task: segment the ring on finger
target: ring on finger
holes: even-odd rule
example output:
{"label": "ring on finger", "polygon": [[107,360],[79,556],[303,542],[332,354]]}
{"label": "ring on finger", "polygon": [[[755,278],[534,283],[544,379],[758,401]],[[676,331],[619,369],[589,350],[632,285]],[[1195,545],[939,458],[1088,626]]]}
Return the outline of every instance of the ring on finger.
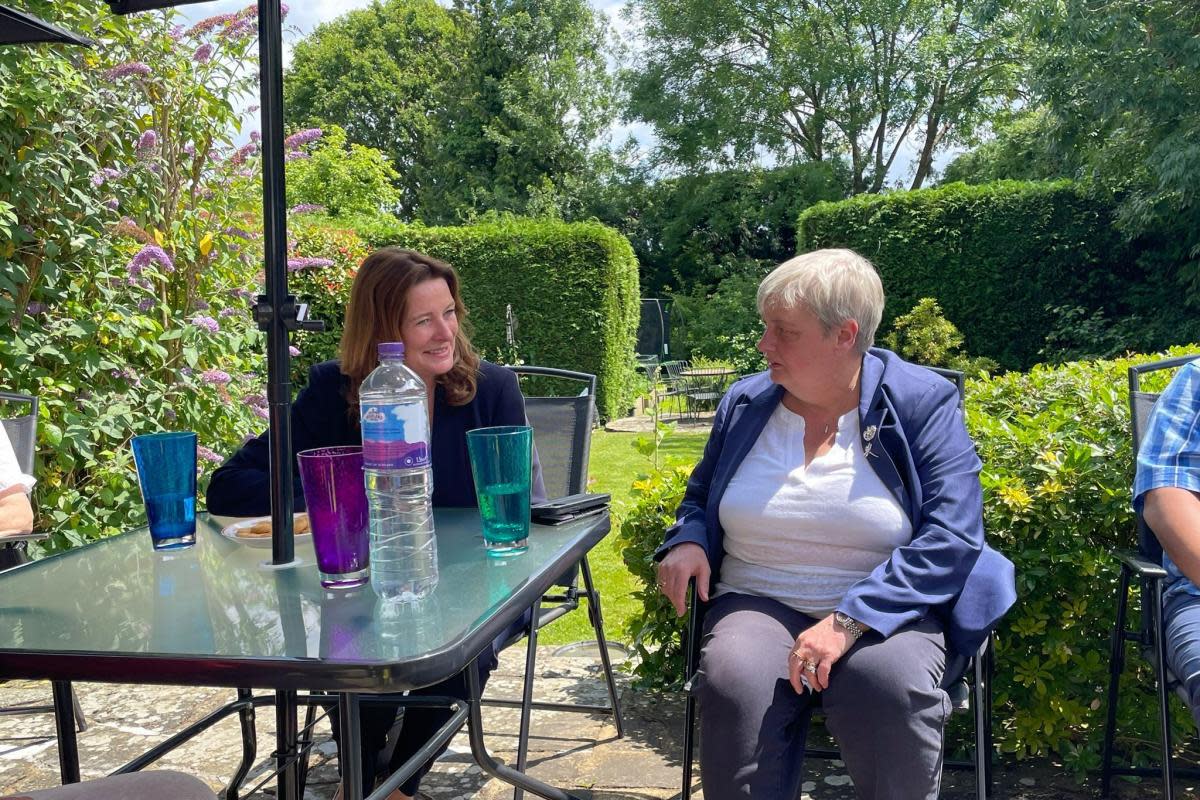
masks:
{"label": "ring on finger", "polygon": [[817,669],[817,665],[815,663],[807,661],[803,661],[802,663],[804,671],[810,673],[816,673]]}
{"label": "ring on finger", "polygon": [[793,650],[790,654],[790,657],[798,658],[801,664],[807,663],[806,660],[801,657],[801,653],[797,650]]}

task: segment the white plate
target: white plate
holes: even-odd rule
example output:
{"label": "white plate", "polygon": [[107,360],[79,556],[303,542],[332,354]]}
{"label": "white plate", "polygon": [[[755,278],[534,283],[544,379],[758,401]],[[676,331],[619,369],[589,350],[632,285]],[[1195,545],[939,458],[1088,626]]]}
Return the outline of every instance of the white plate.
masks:
{"label": "white plate", "polygon": [[[259,536],[239,536],[238,532],[263,521],[270,521],[270,515],[260,517],[244,518],[225,526],[221,531],[222,535],[233,541],[253,547],[270,549],[272,544],[272,539],[271,535]],[[298,542],[311,540],[311,531],[306,532],[294,534],[294,540]],[[306,517],[306,513],[299,512],[294,515],[295,521]]]}

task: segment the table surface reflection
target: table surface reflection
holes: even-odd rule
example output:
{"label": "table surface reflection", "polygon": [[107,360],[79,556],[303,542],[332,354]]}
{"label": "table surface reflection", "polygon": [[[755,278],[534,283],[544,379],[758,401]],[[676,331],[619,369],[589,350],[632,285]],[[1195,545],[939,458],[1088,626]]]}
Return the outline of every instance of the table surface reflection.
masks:
{"label": "table surface reflection", "polygon": [[190,678],[203,685],[390,691],[426,686],[458,672],[485,646],[512,625],[555,580],[603,537],[610,527],[607,511],[558,526],[532,525],[527,553],[500,559],[486,556],[477,509],[436,509],[434,518],[438,539],[440,582],[434,593],[420,603],[398,606],[380,601],[369,586],[351,590],[327,590],[320,586],[311,542],[296,541],[297,567],[270,568],[270,551],[223,538],[216,522],[201,514],[195,547],[174,551],[154,551],[145,527],[0,574],[0,677],[178,684]]}

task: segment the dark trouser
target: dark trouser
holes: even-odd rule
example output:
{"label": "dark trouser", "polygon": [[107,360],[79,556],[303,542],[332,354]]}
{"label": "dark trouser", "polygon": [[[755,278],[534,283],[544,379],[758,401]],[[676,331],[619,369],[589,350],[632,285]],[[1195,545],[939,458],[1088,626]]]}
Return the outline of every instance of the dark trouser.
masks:
{"label": "dark trouser", "polygon": [[[405,709],[402,722],[385,771],[381,777],[378,768],[380,753],[384,748],[388,732],[396,722],[397,714],[404,698],[403,694],[361,695],[364,700],[374,697],[396,701],[378,704],[363,702],[360,709],[361,763],[364,796],[373,789],[378,778],[391,774],[429,741],[450,716],[450,710],[410,708]],[[467,699],[468,693],[465,671],[452,678],[435,685],[410,692],[409,696],[444,696]],[[497,663],[495,652],[490,648],[485,653],[481,653],[474,665],[466,668],[479,670],[481,692]],[[410,778],[401,785],[400,790],[406,795],[415,796],[422,778],[432,768],[434,756]],[[334,740],[338,741],[339,721],[338,709],[334,708],[328,713]]]}
{"label": "dark trouser", "polygon": [[[718,597],[705,615],[697,695],[699,700],[701,773],[706,797],[793,800],[798,794],[806,733],[812,710],[809,694],[797,695],[788,681],[788,659],[797,635],[816,621],[771,599],[734,594]],[[871,800],[899,800],[937,798],[941,775],[943,727],[951,709],[948,696],[939,686],[946,662],[944,636],[937,621],[925,620],[885,638],[869,632],[835,664],[821,701],[830,731],[835,736],[858,797]]]}
{"label": "dark trouser", "polygon": [[1196,724],[1200,729],[1200,596],[1179,593],[1167,600],[1164,605],[1164,623],[1167,666],[1184,688],[1189,699],[1188,705]]}

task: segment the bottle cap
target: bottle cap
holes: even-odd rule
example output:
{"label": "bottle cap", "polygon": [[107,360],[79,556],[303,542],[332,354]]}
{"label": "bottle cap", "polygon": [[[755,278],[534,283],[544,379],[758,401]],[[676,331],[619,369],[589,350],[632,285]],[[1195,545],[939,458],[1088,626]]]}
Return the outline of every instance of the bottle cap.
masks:
{"label": "bottle cap", "polygon": [[403,357],[405,354],[405,346],[403,342],[380,342],[377,347],[377,353],[379,358],[392,358]]}

